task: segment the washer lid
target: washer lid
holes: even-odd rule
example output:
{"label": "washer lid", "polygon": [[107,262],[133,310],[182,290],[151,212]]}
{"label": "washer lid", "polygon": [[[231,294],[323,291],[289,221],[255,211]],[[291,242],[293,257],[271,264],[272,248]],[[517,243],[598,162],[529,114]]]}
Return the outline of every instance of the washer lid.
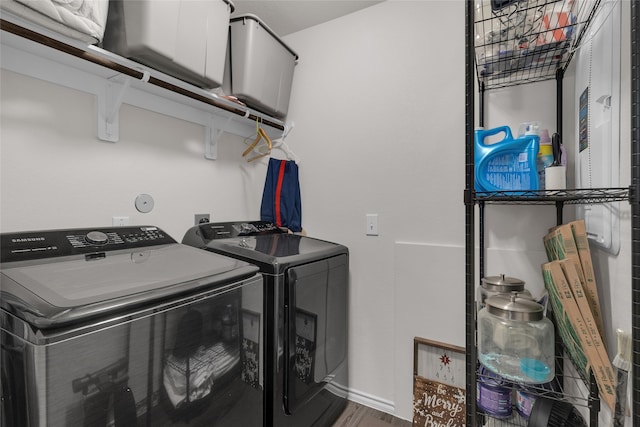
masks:
{"label": "washer lid", "polygon": [[1,268],[0,288],[2,292],[0,306],[34,325],[43,328],[52,327],[101,315],[106,315],[197,291],[230,283],[255,275],[258,269],[243,262],[177,243],[164,245],[94,253],[89,255],[75,255],[29,262],[5,263]]}
{"label": "washer lid", "polygon": [[208,243],[206,247],[211,250],[221,253],[237,256],[247,261],[264,265],[269,265],[272,270],[283,270],[290,266],[348,253],[348,249],[343,245],[304,236],[282,233],[284,234],[271,234],[239,237],[227,239],[215,240]]}

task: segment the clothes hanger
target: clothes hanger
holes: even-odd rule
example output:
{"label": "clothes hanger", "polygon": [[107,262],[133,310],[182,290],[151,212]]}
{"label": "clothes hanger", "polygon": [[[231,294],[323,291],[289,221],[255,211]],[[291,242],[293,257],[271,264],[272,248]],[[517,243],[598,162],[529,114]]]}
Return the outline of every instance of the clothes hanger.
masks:
{"label": "clothes hanger", "polygon": [[258,155],[247,160],[249,162],[251,162],[260,158],[266,156],[270,154],[273,147],[273,144],[271,140],[265,131],[261,128],[258,131],[261,136],[265,141],[268,147],[267,151]]}
{"label": "clothes hanger", "polygon": [[273,144],[270,138],[267,134],[259,125],[258,119],[256,119],[256,137],[253,142],[249,146],[242,154],[243,157],[245,157],[253,150],[255,150],[259,142],[264,139],[265,143],[268,148],[267,152],[261,153],[258,150],[258,155],[251,158],[247,159],[248,162],[251,162],[262,157],[266,156],[270,154],[273,147]]}
{"label": "clothes hanger", "polygon": [[274,149],[278,149],[282,151],[286,156],[287,160],[291,160],[295,162],[296,163],[300,163],[299,159],[297,156],[282,139],[281,139],[274,141],[273,148]]}
{"label": "clothes hanger", "polygon": [[278,139],[273,142],[273,149],[278,149],[282,151],[286,156],[287,160],[291,160],[298,164],[300,163],[300,159],[290,148],[284,141],[287,136],[291,130],[295,127],[295,122],[285,123],[285,128],[282,136]]}

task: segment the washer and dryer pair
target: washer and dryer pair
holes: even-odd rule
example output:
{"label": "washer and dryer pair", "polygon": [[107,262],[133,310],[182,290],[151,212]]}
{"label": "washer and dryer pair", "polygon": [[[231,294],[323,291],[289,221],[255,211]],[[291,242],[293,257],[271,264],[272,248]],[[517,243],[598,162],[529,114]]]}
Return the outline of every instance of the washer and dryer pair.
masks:
{"label": "washer and dryer pair", "polygon": [[[182,245],[155,226],[40,231],[2,234],[0,260],[1,426],[169,426],[176,425],[213,426],[293,426],[330,425],[344,408],[347,383],[346,324],[348,257],[347,248],[327,242],[285,234],[263,223],[221,224],[232,233],[227,239],[207,238],[217,225],[207,223],[189,230]],[[261,263],[269,257],[272,267]]]}

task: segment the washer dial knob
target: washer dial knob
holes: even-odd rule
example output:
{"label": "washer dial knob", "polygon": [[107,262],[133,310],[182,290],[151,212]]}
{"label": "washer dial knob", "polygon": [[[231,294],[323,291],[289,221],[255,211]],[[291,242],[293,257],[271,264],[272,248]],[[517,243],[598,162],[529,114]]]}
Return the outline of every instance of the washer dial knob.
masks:
{"label": "washer dial knob", "polygon": [[89,243],[97,245],[103,245],[107,243],[108,243],[108,237],[105,233],[98,231],[90,231],[85,237],[86,241]]}

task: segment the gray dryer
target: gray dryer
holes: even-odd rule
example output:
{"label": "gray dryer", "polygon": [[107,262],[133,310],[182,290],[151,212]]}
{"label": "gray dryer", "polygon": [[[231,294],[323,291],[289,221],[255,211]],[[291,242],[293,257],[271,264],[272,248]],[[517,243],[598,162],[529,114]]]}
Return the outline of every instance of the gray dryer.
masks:
{"label": "gray dryer", "polygon": [[264,425],[278,427],[331,426],[344,409],[348,387],[347,339],[348,321],[348,287],[349,255],[346,246],[309,237],[285,233],[271,223],[257,221],[201,224],[190,229],[183,238],[183,243],[242,260],[258,266],[264,281],[264,309],[266,325],[264,338],[265,382],[264,396],[265,402]]}

